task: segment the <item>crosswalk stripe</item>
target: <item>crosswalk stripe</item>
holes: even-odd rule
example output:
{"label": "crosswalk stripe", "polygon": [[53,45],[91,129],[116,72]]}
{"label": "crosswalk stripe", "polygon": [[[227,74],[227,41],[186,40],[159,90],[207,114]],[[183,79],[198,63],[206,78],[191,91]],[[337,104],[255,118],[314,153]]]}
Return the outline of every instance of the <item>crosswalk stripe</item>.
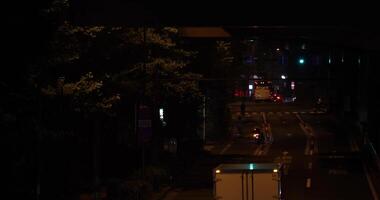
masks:
{"label": "crosswalk stripe", "polygon": [[225,149],[221,149],[223,150],[218,154],[222,155],[233,145],[230,143],[228,144],[223,148]]}

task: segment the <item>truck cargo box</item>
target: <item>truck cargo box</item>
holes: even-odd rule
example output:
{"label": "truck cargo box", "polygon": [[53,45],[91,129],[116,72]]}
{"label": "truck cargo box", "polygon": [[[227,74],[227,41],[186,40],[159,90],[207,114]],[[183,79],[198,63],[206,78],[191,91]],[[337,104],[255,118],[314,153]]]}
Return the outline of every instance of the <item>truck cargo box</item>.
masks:
{"label": "truck cargo box", "polygon": [[214,177],[214,198],[217,200],[277,200],[282,199],[281,190],[281,178],[282,168],[280,164],[274,163],[248,163],[242,164],[222,164],[215,168],[213,173]]}

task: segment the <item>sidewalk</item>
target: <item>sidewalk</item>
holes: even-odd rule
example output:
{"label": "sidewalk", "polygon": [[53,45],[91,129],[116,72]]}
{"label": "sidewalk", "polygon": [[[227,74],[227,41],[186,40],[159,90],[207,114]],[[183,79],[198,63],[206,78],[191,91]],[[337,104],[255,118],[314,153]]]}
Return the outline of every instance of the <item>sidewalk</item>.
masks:
{"label": "sidewalk", "polygon": [[363,160],[365,165],[366,171],[367,172],[370,179],[370,181],[372,184],[373,190],[377,191],[375,192],[377,193],[372,195],[375,196],[377,195],[377,199],[374,200],[380,200],[380,160],[378,156],[374,155],[371,149],[370,143],[368,144],[367,142],[367,145],[362,147],[363,155]]}
{"label": "sidewalk", "polygon": [[378,197],[374,199],[376,200],[380,200],[380,161],[379,154],[376,154],[376,153],[371,144],[369,140],[365,137],[363,135],[358,128],[359,127],[356,127],[354,122],[350,122],[345,124],[348,125],[344,128],[346,129],[349,136],[353,140],[357,143],[359,147],[361,152],[364,170],[366,174],[367,177],[368,174],[369,184],[371,188],[372,186],[372,188],[376,194],[371,194]]}

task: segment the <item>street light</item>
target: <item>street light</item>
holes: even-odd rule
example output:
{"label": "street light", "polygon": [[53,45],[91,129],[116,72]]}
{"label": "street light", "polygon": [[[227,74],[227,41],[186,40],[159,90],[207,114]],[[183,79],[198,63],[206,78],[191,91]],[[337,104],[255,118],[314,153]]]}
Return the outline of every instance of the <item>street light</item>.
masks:
{"label": "street light", "polygon": [[284,79],[282,80],[286,79],[286,76],[285,75],[281,75],[281,79]]}

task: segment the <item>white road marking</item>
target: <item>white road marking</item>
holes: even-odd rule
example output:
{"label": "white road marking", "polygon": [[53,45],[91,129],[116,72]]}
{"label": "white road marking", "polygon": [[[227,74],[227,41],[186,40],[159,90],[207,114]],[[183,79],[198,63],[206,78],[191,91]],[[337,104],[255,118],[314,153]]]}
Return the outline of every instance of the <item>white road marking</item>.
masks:
{"label": "white road marking", "polygon": [[310,140],[308,139],[307,138],[306,145],[304,153],[305,155],[309,155],[310,151]]}
{"label": "white road marking", "polygon": [[[298,113],[296,113],[296,116],[303,125],[304,123],[304,122]],[[294,113],[294,112],[293,111],[293,113]]]}
{"label": "white road marking", "polygon": [[216,146],[212,145],[204,145],[203,149],[204,147],[204,150],[209,151],[210,151]]}
{"label": "white road marking", "polygon": [[220,153],[221,156],[223,154],[233,145],[230,143],[228,144],[224,147]]}
{"label": "white road marking", "polygon": [[290,114],[290,112],[285,112],[285,114]]}
{"label": "white road marking", "polygon": [[263,122],[266,124],[267,123],[265,114],[266,113],[262,112]]}
{"label": "white road marking", "polygon": [[309,162],[308,165],[308,169],[312,169],[312,162]]}
{"label": "white road marking", "polygon": [[329,169],[329,170],[328,174],[331,175],[329,174],[334,175],[347,175],[348,174],[347,170],[341,169]]}
{"label": "white road marking", "polygon": [[369,175],[368,170],[365,164],[363,163],[362,163],[368,183],[369,186],[372,194],[373,199],[375,200],[379,200],[379,198],[374,186],[371,178]]}
{"label": "white road marking", "polygon": [[255,156],[258,156],[260,151],[261,151],[261,149],[263,145],[261,143],[256,149],[254,153]]}

